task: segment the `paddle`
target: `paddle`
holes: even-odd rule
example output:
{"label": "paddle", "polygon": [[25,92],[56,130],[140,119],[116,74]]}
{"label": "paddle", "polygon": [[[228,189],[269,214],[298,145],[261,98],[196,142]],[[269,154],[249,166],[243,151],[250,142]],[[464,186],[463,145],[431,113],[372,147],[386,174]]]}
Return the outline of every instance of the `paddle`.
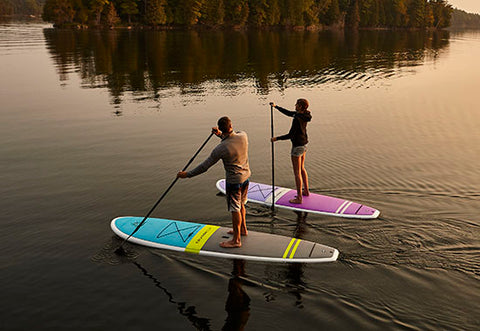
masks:
{"label": "paddle", "polygon": [[[127,240],[134,234],[138,231],[141,226],[145,223],[147,219],[154,210],[162,200],[167,194],[177,181],[180,178],[176,177],[175,179],[170,185],[167,189],[162,195],[143,219],[140,223],[135,229],[121,244],[115,251],[115,253],[121,255],[125,255],[125,252],[122,247]],[[212,132],[201,146],[181,171],[185,171],[199,153],[207,143],[213,135],[214,133]]]}
{"label": "paddle", "polygon": [[275,182],[274,163],[274,143],[273,139],[274,135],[274,130],[273,111],[273,103],[270,103],[271,109],[271,145],[272,165],[272,204],[271,209],[273,214],[275,206],[275,197],[274,193],[275,189]]}

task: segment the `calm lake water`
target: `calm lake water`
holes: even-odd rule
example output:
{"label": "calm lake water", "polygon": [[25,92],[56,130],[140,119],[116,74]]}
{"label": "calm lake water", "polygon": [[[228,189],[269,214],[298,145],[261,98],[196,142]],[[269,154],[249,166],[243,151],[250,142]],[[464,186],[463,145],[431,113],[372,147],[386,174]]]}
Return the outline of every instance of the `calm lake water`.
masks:
{"label": "calm lake water", "polygon": [[[476,330],[480,329],[480,136],[479,87],[480,32],[409,33],[405,32],[318,33],[300,32],[57,31],[46,24],[0,23],[0,145],[1,273],[0,328],[4,330],[62,329],[127,330],[242,330],[266,330],[445,329]],[[110,229],[110,220],[121,215],[144,216],[209,134],[219,116],[230,115],[236,129],[248,131],[253,181],[270,183],[270,100],[291,109],[299,96],[309,99],[314,120],[309,126],[310,143],[306,163],[312,191],[354,200],[381,210],[377,220],[355,220],[278,210],[274,217],[267,208],[248,204],[248,229],[302,238],[335,247],[341,252],[338,262],[323,264],[277,264],[216,259],[126,245],[130,257],[121,258],[113,253],[120,242]],[[230,222],[223,197],[217,196],[215,181],[224,176],[221,163],[201,176],[178,182],[154,212],[153,216],[228,226]],[[289,156],[290,142],[280,142],[276,145],[276,184],[293,188],[294,184]],[[291,121],[277,112],[275,119],[275,134],[287,133]],[[198,164],[217,143],[212,140],[194,163]]]}

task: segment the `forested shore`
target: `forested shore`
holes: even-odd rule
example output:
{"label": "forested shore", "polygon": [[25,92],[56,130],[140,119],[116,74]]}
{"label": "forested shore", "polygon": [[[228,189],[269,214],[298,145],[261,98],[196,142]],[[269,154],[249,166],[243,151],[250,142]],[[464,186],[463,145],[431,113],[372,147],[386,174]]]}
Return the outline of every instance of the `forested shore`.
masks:
{"label": "forested shore", "polygon": [[[44,20],[53,23],[55,27],[88,28],[102,28],[129,27],[162,29],[203,27],[210,28],[235,28],[240,29],[249,27],[262,28],[283,27],[297,29],[337,29],[346,28],[401,29],[442,29],[450,26],[454,10],[446,0],[0,0],[0,15],[26,14],[37,15],[41,13]],[[463,17],[470,21],[476,21],[461,14],[457,14],[457,22]]]}
{"label": "forested shore", "polygon": [[45,0],[0,0],[0,16],[40,16],[42,13]]}
{"label": "forested shore", "polygon": [[228,27],[238,28],[253,27],[261,28],[276,27],[286,27],[299,29],[350,28],[416,28],[421,29],[430,28],[441,29],[450,26],[452,7],[444,0],[46,0],[43,12],[43,18],[59,27],[71,26],[82,27],[97,27],[136,26],[156,28],[191,27],[223,28]]}
{"label": "forested shore", "polygon": [[479,29],[480,27],[480,15],[476,14],[468,13],[462,10],[454,9],[452,13],[451,26],[452,28],[457,29]]}

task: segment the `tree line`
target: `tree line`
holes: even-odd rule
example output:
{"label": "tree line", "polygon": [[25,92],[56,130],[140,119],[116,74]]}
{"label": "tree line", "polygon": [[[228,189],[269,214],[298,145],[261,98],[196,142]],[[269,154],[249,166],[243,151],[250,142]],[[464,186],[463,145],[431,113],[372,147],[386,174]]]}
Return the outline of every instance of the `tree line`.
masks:
{"label": "tree line", "polygon": [[454,28],[476,28],[476,29],[480,28],[480,15],[476,14],[468,13],[462,10],[454,9],[452,15],[452,20],[451,27]]}
{"label": "tree line", "polygon": [[0,0],[0,16],[28,15],[40,15],[42,12],[42,8],[45,1],[43,0]]}
{"label": "tree line", "polygon": [[43,19],[60,27],[67,26],[112,27],[120,25],[126,26],[137,25],[158,28],[179,27],[207,27],[211,28],[226,27],[242,28],[247,27],[261,27],[324,28],[432,28],[441,29],[449,26],[453,7],[445,0],[46,0],[43,12]]}

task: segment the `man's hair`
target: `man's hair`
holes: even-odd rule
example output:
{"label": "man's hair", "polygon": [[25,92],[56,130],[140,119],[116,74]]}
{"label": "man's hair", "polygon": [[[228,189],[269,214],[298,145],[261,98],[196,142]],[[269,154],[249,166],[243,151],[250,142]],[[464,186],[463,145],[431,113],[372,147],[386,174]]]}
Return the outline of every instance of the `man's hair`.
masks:
{"label": "man's hair", "polygon": [[302,108],[303,110],[307,110],[309,106],[309,102],[305,99],[301,98],[302,99],[298,99],[297,102]]}
{"label": "man's hair", "polygon": [[219,119],[217,123],[218,127],[219,130],[223,132],[221,133],[229,133],[229,132],[231,125],[231,120],[226,116],[224,116]]}

